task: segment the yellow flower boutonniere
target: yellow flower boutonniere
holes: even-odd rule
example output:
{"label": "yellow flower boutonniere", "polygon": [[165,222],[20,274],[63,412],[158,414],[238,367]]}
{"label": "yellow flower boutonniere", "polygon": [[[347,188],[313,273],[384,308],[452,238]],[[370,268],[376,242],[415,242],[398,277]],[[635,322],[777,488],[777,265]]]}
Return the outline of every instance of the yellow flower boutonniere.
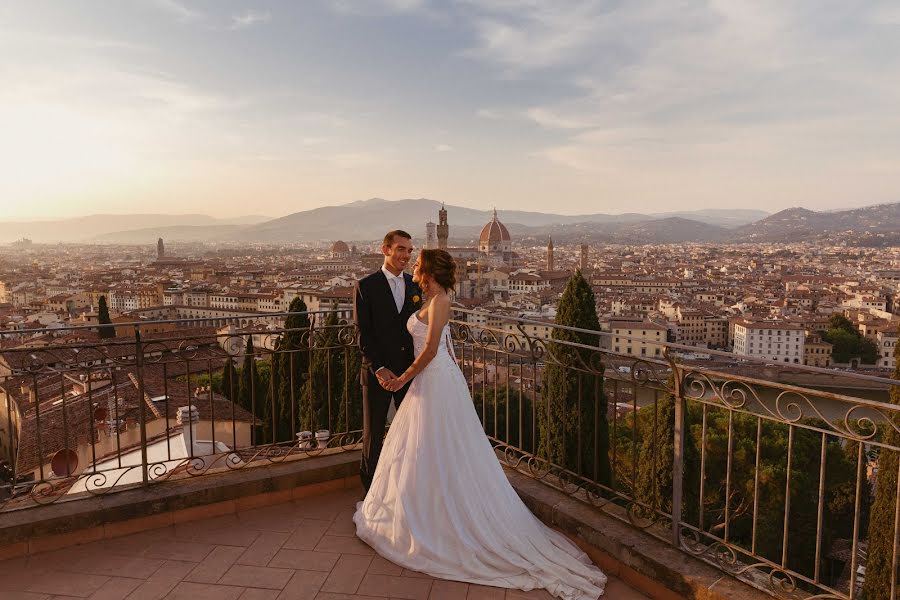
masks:
{"label": "yellow flower boutonniere", "polygon": [[412,300],[414,304],[418,304],[419,303],[421,299],[419,295],[413,295],[412,298]]}

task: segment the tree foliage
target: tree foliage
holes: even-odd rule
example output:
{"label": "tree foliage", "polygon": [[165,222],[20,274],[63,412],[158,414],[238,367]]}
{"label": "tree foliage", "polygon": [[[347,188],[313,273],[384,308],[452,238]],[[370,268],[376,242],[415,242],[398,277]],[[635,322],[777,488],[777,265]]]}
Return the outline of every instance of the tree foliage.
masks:
{"label": "tree foliage", "polygon": [[[874,501],[872,506],[868,534],[868,554],[863,594],[866,600],[889,600],[891,586],[895,523],[895,514],[897,503],[898,455],[896,451],[882,449],[878,458],[878,469]],[[900,446],[900,434],[896,431],[900,424],[900,417],[892,411],[893,426],[889,423],[880,424],[885,433],[883,441],[894,448]],[[891,404],[900,405],[900,385],[890,387]],[[898,361],[892,378],[900,380],[900,345],[896,345],[894,353]]]}
{"label": "tree foliage", "polygon": [[275,371],[277,379],[275,407],[276,421],[275,442],[284,442],[293,441],[298,430],[297,423],[304,384],[309,374],[309,365],[310,353],[308,338],[304,338],[304,333],[309,331],[310,323],[306,305],[301,298],[297,297],[291,303],[288,309],[290,313],[285,322],[285,332],[277,344],[275,358]]}
{"label": "tree foliage", "polygon": [[[536,404],[536,415],[539,425],[539,454],[553,463],[608,485],[610,481],[608,446],[607,402],[603,389],[603,376],[597,372],[600,363],[598,351],[570,346],[560,342],[597,346],[597,335],[555,328],[549,346],[550,357],[545,368],[542,389]],[[556,324],[595,331],[600,331],[593,291],[581,272],[577,271],[568,282],[558,305]]]}
{"label": "tree foliage", "polygon": [[106,296],[100,296],[98,308],[98,322],[100,325],[98,331],[101,338],[112,338],[116,336],[115,328],[109,324],[112,322],[110,316]]}

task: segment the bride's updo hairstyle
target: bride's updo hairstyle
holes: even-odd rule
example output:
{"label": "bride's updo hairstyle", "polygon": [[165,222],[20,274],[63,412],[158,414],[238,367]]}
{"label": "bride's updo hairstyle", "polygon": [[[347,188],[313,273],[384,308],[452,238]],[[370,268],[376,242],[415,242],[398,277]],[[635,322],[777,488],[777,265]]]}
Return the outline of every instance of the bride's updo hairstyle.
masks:
{"label": "bride's updo hairstyle", "polygon": [[446,250],[440,249],[422,249],[419,255],[419,272],[426,278],[435,282],[446,290],[452,289],[456,282],[455,272],[456,266],[452,257]]}

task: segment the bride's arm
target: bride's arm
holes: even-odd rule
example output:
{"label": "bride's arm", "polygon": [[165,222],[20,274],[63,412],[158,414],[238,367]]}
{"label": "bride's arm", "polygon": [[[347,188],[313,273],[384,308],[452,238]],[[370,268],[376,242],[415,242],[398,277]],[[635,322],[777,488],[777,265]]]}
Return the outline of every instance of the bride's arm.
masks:
{"label": "bride's arm", "polygon": [[398,377],[396,387],[398,389],[410,381],[419,373],[433,360],[437,353],[441,342],[444,327],[448,322],[450,314],[450,300],[448,295],[441,295],[433,298],[427,309],[428,324],[425,347],[415,359],[411,366]]}

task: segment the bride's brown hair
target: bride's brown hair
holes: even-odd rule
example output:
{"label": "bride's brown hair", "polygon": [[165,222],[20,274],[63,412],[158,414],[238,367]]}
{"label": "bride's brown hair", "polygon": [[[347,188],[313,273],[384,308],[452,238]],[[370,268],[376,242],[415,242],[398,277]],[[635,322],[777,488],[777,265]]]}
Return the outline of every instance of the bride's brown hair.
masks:
{"label": "bride's brown hair", "polygon": [[455,274],[456,266],[453,258],[446,250],[440,249],[422,249],[419,255],[419,273],[434,281],[447,290],[452,289],[456,282],[456,278]]}

